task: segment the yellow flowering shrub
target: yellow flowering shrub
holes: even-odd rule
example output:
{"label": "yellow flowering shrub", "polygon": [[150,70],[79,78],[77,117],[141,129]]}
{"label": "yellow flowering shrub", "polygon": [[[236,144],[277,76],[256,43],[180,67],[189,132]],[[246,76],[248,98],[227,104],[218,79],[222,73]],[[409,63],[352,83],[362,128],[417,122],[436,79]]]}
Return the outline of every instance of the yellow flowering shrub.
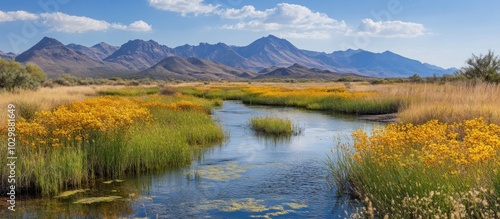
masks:
{"label": "yellow flowering shrub", "polygon": [[350,92],[346,90],[342,87],[334,88],[315,88],[297,89],[293,89],[270,87],[251,87],[246,89],[251,93],[260,94],[264,97],[274,97],[289,98],[293,97],[298,98],[324,98],[326,97],[347,99],[360,98],[374,95],[374,92]]}
{"label": "yellow flowering shrub", "polygon": [[392,164],[404,166],[422,163],[429,167],[443,167],[450,168],[452,173],[457,173],[464,168],[474,165],[489,162],[493,162],[500,163],[500,126],[493,124],[487,124],[482,117],[470,120],[467,120],[460,123],[447,124],[433,120],[421,125],[403,124],[390,124],[383,128],[375,129],[370,136],[365,132],[360,130],[353,133],[355,153],[354,158],[359,162],[363,162],[364,159],[368,158],[381,166]]}
{"label": "yellow flowering shrub", "polygon": [[102,134],[119,129],[128,127],[137,121],[147,121],[153,119],[148,109],[139,105],[135,102],[125,98],[119,97],[98,97],[70,103],[61,106],[52,111],[41,111],[36,113],[35,118],[31,121],[21,120],[17,125],[17,131],[23,144],[34,146],[49,143],[53,146],[61,146],[63,141],[71,141],[74,143],[78,143],[88,139],[91,132],[98,132]]}
{"label": "yellow flowering shrub", "polygon": [[185,101],[184,100],[174,103],[168,104],[167,107],[168,108],[175,110],[190,111],[202,112],[206,111],[206,109],[204,105],[197,103],[196,103],[189,101]]}

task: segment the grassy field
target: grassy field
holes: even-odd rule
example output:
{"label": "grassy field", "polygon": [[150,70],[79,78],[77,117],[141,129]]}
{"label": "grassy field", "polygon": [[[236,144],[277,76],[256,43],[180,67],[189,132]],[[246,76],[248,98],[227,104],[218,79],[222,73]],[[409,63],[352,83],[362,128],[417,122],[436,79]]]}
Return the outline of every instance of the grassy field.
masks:
{"label": "grassy field", "polygon": [[[212,107],[220,105],[220,101],[203,99],[179,94],[160,95],[161,90],[157,88],[155,93],[149,92],[150,88],[115,88],[103,87],[99,88],[62,87],[51,90],[41,90],[37,93],[1,94],[9,97],[19,111],[30,111],[30,113],[17,114],[16,125],[16,156],[20,158],[15,166],[19,174],[16,185],[18,189],[45,196],[50,196],[69,188],[78,188],[89,183],[106,179],[115,179],[127,174],[137,174],[185,165],[192,161],[194,154],[199,148],[221,143],[226,138],[222,128],[212,120],[209,114]],[[54,101],[39,107],[22,109],[27,106],[42,104],[40,98],[48,98],[51,94],[62,94],[54,97]],[[1,178],[2,188],[7,188],[8,168],[2,168]],[[7,128],[4,124],[0,131],[6,137]],[[106,90],[105,94],[113,95],[98,96],[99,90]],[[7,147],[0,147],[0,153],[7,154]],[[7,163],[6,156],[1,156],[0,163]],[[7,139],[1,139],[2,145]],[[39,98],[31,97],[39,94]],[[24,103],[20,105],[16,101]]]}

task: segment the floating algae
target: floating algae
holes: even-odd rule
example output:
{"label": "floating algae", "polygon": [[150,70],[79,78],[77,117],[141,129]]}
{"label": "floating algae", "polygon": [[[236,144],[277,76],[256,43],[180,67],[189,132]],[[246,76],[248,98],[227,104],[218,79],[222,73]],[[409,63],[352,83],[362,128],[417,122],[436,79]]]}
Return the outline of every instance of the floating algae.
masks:
{"label": "floating algae", "polygon": [[239,199],[226,201],[222,200],[211,200],[199,205],[198,208],[200,210],[204,210],[217,209],[223,212],[236,212],[238,211],[256,213],[265,213],[262,215],[250,215],[250,217],[255,218],[270,218],[282,215],[284,215],[296,212],[296,210],[308,207],[307,205],[299,203],[284,203],[279,205],[265,206],[265,200],[250,198],[245,199]]}
{"label": "floating algae", "polygon": [[101,202],[111,202],[123,198],[120,196],[109,196],[105,197],[92,197],[80,199],[72,203],[79,204],[89,204]]}
{"label": "floating algae", "polygon": [[219,181],[229,181],[234,180],[240,178],[243,173],[247,171],[250,167],[248,166],[249,167],[240,166],[236,164],[231,162],[232,163],[226,163],[226,165],[213,165],[201,166],[201,168],[197,170],[195,170],[194,175],[197,176],[210,180]]}
{"label": "floating algae", "polygon": [[299,209],[308,207],[309,206],[305,204],[293,203],[287,203],[283,204],[286,205],[293,209]]}
{"label": "floating algae", "polygon": [[199,169],[192,171],[185,176],[189,177],[194,174],[195,178],[200,177],[208,180],[221,181],[225,181],[225,182],[241,178],[242,174],[246,172],[246,171],[250,169],[264,167],[276,164],[253,165],[249,165],[245,166],[239,165],[234,162],[227,162],[221,165],[210,165],[200,166]]}
{"label": "floating algae", "polygon": [[78,193],[86,192],[87,191],[91,191],[88,189],[82,189],[78,190],[66,191],[59,194],[60,195],[53,197],[56,198],[66,198],[70,196],[74,195]]}
{"label": "floating algae", "polygon": [[227,206],[222,207],[221,211],[228,212],[240,211],[255,212],[262,212],[267,211],[270,209],[266,207],[267,206],[260,204],[264,202],[264,200],[256,200],[252,198],[250,198],[237,201],[231,200],[228,204]]}

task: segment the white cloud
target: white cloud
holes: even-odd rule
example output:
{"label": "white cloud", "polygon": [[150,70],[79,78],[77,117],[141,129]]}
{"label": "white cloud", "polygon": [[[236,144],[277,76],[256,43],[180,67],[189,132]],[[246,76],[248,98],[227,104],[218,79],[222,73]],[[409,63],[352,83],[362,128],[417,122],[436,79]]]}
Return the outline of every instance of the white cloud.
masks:
{"label": "white cloud", "polygon": [[218,6],[215,6],[210,4],[206,4],[201,0],[148,0],[150,5],[158,9],[168,11],[176,12],[181,13],[182,16],[186,16],[186,15],[191,13],[195,15],[212,13],[216,10]]}
{"label": "white cloud", "polygon": [[91,31],[99,31],[108,30],[111,26],[111,24],[105,21],[92,19],[87,17],[81,16],[75,16],[69,15],[59,12],[53,13],[44,13],[40,14],[43,24],[48,27],[52,30],[57,32],[76,33],[81,33]]}
{"label": "white cloud", "polygon": [[310,38],[321,39],[330,38],[330,32],[338,31],[343,32],[347,30],[347,27],[344,21],[338,21],[323,13],[315,12],[304,6],[294,4],[280,3],[273,8],[262,11],[257,10],[252,6],[245,6],[240,9],[228,9],[217,13],[223,18],[240,20],[235,24],[226,24],[221,28],[226,29],[256,31],[274,31],[276,35],[285,36],[289,38],[304,38],[307,36]]}
{"label": "white cloud", "polygon": [[348,32],[353,35],[364,35],[372,37],[384,37],[393,38],[397,37],[402,38],[411,38],[418,37],[424,35],[429,34],[429,31],[425,28],[423,24],[409,22],[397,21],[380,21],[376,22],[371,19],[363,19],[360,25],[357,30],[352,30]]}
{"label": "white cloud", "polygon": [[117,23],[112,23],[102,20],[97,20],[90,17],[69,15],[61,12],[35,14],[24,11],[18,11],[6,12],[0,11],[0,22],[11,22],[25,20],[33,20],[38,22],[42,25],[47,27],[52,31],[70,33],[82,33],[90,31],[104,31],[112,29],[141,32],[148,32],[152,30],[152,26],[141,20],[132,23],[128,25]]}
{"label": "white cloud", "polygon": [[265,11],[259,11],[255,9],[256,8],[251,5],[246,5],[248,6],[245,6],[240,9],[235,9],[233,8],[218,12],[222,18],[231,19],[255,18],[265,18],[267,15],[269,10]]}
{"label": "white cloud", "polygon": [[38,15],[24,11],[14,11],[6,12],[0,11],[0,23],[3,22],[7,22],[23,20],[34,20],[38,19]]}
{"label": "white cloud", "polygon": [[148,32],[152,30],[152,26],[142,20],[141,20],[133,22],[129,25],[128,26],[128,30],[133,31],[144,32]]}

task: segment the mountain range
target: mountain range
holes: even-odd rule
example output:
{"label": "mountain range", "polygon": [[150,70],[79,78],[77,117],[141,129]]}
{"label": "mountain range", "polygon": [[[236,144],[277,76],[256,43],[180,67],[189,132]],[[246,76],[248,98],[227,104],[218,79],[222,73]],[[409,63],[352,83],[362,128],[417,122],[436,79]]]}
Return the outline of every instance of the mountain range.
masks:
{"label": "mountain range", "polygon": [[337,51],[329,53],[301,50],[286,40],[270,35],[259,39],[246,46],[232,46],[221,43],[214,44],[202,43],[198,45],[185,45],[172,48],[158,43],[152,40],[146,41],[137,39],[129,41],[119,47],[110,45],[103,42],[90,47],[74,44],[65,45],[55,39],[45,37],[35,45],[19,55],[0,52],[0,57],[13,59],[23,63],[31,62],[39,65],[52,78],[66,73],[86,77],[147,77],[163,79],[201,80],[265,78],[322,78],[326,79],[337,78],[347,75],[357,75],[371,77],[408,77],[414,74],[425,76],[440,75],[453,73],[456,69],[452,68],[446,69],[401,56],[392,52],[375,53],[363,50],[355,50]]}

